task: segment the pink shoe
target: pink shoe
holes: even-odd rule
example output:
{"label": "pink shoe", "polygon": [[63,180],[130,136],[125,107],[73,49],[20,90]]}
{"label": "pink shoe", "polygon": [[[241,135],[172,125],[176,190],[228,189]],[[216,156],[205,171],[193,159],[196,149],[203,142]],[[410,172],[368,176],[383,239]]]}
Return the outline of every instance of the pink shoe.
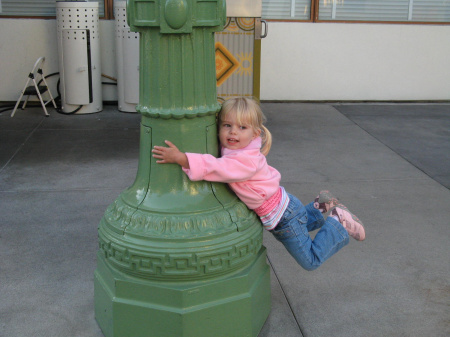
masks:
{"label": "pink shoe", "polygon": [[326,213],[330,211],[333,207],[337,206],[339,202],[338,199],[333,196],[329,191],[325,190],[322,190],[316,198],[314,202],[314,207],[320,211],[322,213]]}
{"label": "pink shoe", "polygon": [[342,204],[339,204],[332,210],[330,215],[338,218],[340,222],[347,231],[350,236],[359,241],[363,241],[365,238],[365,230],[361,221],[353,214]]}

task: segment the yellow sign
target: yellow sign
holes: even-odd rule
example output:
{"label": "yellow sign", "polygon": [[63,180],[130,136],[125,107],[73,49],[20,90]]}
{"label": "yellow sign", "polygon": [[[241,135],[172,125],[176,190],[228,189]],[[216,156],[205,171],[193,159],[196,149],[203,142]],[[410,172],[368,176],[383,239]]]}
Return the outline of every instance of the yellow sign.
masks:
{"label": "yellow sign", "polygon": [[216,68],[216,74],[217,86],[221,86],[224,81],[234,73],[239,66],[239,61],[226,49],[224,45],[217,41],[215,44]]}

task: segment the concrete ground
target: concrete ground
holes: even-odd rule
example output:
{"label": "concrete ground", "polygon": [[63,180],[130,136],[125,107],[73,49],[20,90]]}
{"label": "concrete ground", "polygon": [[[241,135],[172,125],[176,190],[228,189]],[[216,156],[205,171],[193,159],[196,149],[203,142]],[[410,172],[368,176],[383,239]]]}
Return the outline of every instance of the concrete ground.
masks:
{"label": "concrete ground", "polygon": [[[278,242],[265,231],[264,240],[272,273],[272,310],[259,337],[302,336],[309,337],[390,336],[445,337],[450,335],[450,206],[450,104],[329,104],[263,103],[274,142],[268,161],[281,172],[283,187],[306,203],[312,200],[321,189],[329,189],[365,223],[367,238],[364,242],[353,241],[314,272],[308,272],[299,267]],[[40,108],[29,108],[10,119],[9,112],[0,114],[0,337],[103,337],[94,317],[93,273],[96,267],[97,226],[107,206],[134,181],[138,160],[140,114],[119,113],[114,106],[106,106],[102,112],[90,115],[64,116],[52,111],[50,118],[45,118]]]}

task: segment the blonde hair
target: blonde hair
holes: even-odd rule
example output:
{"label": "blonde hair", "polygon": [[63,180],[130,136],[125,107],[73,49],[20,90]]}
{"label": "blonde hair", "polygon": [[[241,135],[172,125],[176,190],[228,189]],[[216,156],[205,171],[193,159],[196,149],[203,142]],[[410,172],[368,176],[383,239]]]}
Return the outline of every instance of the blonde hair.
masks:
{"label": "blonde hair", "polygon": [[219,114],[219,121],[222,121],[227,115],[232,114],[236,119],[239,124],[251,126],[255,130],[259,132],[262,139],[261,153],[266,156],[269,152],[272,144],[272,136],[269,130],[263,125],[266,120],[258,102],[253,99],[245,97],[239,97],[227,100],[223,103],[222,108]]}

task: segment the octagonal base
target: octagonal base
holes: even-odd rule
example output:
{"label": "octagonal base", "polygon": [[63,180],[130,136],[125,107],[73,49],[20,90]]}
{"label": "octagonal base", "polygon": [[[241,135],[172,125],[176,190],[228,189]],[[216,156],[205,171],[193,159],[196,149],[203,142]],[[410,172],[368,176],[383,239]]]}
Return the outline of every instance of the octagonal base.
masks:
{"label": "octagonal base", "polygon": [[109,267],[102,254],[98,254],[98,262],[95,274],[95,313],[97,321],[106,337],[203,337],[257,336],[270,312],[270,271],[266,261],[266,249],[262,246],[253,263],[244,270],[229,276],[217,279],[185,283],[149,281],[128,276]]}

